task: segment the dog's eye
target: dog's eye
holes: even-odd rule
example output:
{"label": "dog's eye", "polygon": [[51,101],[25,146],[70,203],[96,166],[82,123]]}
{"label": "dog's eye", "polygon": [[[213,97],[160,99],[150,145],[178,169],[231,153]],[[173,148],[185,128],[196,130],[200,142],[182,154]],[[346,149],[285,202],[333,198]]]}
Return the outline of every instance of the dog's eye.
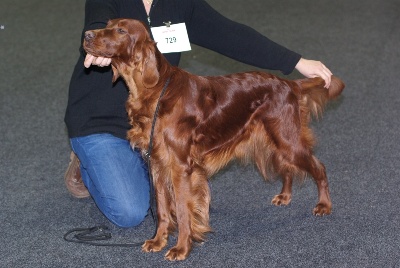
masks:
{"label": "dog's eye", "polygon": [[127,33],[124,29],[120,28],[117,28],[117,32],[121,34],[126,34]]}

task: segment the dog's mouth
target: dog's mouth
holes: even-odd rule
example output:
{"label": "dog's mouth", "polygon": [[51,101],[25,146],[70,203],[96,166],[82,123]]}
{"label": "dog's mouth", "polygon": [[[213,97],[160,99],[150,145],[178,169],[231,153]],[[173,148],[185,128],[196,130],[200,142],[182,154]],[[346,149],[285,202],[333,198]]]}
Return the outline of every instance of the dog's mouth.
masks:
{"label": "dog's mouth", "polygon": [[112,58],[113,56],[113,54],[108,51],[102,51],[101,47],[96,46],[93,41],[94,40],[86,41],[88,40],[84,40],[83,47],[86,52],[96,57],[101,57]]}
{"label": "dog's mouth", "polygon": [[86,52],[91,54],[94,55],[95,53],[92,48],[93,44],[91,41],[89,42],[85,40],[84,39],[83,47]]}

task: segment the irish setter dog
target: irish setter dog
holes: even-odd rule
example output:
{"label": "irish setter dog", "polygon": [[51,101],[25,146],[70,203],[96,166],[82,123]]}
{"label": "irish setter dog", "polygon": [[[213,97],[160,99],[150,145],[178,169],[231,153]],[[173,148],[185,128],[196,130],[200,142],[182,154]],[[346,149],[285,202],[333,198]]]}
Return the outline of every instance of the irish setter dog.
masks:
{"label": "irish setter dog", "polygon": [[[130,94],[126,107],[132,127],[127,136],[132,145],[144,151],[148,150],[153,119],[158,101],[160,105],[157,115],[153,139],[153,149],[151,153],[151,170],[156,195],[158,223],[157,232],[154,238],[145,242],[142,248],[145,252],[161,251],[167,244],[169,234],[179,229],[177,243],[165,255],[168,260],[184,260],[189,255],[194,241],[204,241],[206,233],[210,231],[209,219],[210,192],[207,179],[234,159],[239,159],[246,163],[253,161],[265,179],[270,178],[271,174],[278,175],[283,179],[282,191],[271,200],[274,205],[285,205],[290,204],[293,178],[304,178],[307,174],[312,176],[318,188],[319,200],[312,213],[321,216],[331,213],[331,204],[325,167],[313,154],[314,136],[309,126],[311,115],[319,115],[327,101],[340,95],[344,87],[343,81],[333,76],[329,89],[324,88],[324,80],[320,78],[301,79],[292,81],[286,80],[264,72],[250,72],[211,77],[197,76],[170,65],[157,48],[150,36],[146,25],[139,21],[127,19],[116,19],[109,22],[106,28],[85,32],[84,47],[87,52],[96,56],[112,58],[113,82],[121,75],[129,88]],[[160,95],[166,85],[165,93],[160,99]]]}

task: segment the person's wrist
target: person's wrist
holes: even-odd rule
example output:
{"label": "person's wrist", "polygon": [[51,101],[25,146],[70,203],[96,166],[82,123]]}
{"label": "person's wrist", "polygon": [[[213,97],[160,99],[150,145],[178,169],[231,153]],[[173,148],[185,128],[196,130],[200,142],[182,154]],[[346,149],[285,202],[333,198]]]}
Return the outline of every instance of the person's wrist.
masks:
{"label": "person's wrist", "polygon": [[295,67],[295,69],[299,71],[299,69],[301,69],[304,63],[304,59],[302,58],[300,58]]}

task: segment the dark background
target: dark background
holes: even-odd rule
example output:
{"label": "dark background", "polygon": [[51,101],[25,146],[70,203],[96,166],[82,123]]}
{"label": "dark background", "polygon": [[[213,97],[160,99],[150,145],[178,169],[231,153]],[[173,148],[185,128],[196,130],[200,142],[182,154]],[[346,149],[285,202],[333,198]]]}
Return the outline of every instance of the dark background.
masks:
{"label": "dark background", "polygon": [[[172,264],[162,259],[165,252],[149,254],[142,253],[140,248],[118,248],[96,247],[67,243],[62,238],[64,233],[73,228],[105,224],[111,228],[114,242],[135,242],[151,237],[155,229],[150,216],[138,228],[122,229],[112,226],[100,213],[91,199],[78,200],[70,196],[64,185],[63,176],[69,160],[70,149],[63,118],[67,100],[68,84],[77,57],[84,12],[84,0],[1,0],[0,7],[0,48],[0,267],[352,267],[400,267],[399,181],[400,177],[400,93],[400,1],[311,0],[208,0],[218,11],[232,19],[249,25],[281,44],[300,53],[306,58],[321,60],[347,84],[341,99],[329,105],[322,119],[312,124],[319,139],[315,154],[326,164],[333,204],[333,215],[321,218],[312,216],[312,210],[317,201],[316,185],[310,180],[295,184],[292,202],[288,207],[275,207],[270,204],[272,197],[280,191],[281,182],[264,182],[253,166],[243,167],[234,163],[212,178],[212,198],[211,225],[214,231],[203,245],[196,247],[186,261]],[[192,51],[184,54],[181,67],[197,74],[214,75],[255,69],[199,47],[193,47]],[[299,73],[295,72],[287,78],[300,78]]]}

